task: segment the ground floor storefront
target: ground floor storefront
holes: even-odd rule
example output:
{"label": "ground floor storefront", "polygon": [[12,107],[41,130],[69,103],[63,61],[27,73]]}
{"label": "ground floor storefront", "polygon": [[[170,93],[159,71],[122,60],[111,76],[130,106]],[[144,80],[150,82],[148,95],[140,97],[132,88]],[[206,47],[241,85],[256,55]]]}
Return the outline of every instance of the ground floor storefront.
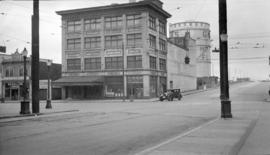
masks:
{"label": "ground floor storefront", "polygon": [[[4,80],[3,82],[2,80],[2,84],[1,93],[2,91],[1,97],[3,101],[18,101],[23,100],[24,94],[23,84],[23,80],[7,80],[9,81]],[[48,81],[46,80],[40,80],[39,84],[40,89],[39,92],[39,98],[40,100],[44,100],[48,99]],[[51,99],[55,100],[56,99],[61,99],[61,91],[62,91],[61,87],[49,87],[50,89],[50,93]],[[27,80],[26,83],[26,99],[29,100],[31,99],[31,81]]]}
{"label": "ground floor storefront", "polygon": [[92,77],[94,76],[74,77],[63,77],[52,84],[54,85],[62,87],[62,99],[92,99],[115,98],[132,98],[137,99],[150,98],[157,97],[161,93],[166,90],[166,77],[147,75],[129,75],[125,76],[100,76]]}

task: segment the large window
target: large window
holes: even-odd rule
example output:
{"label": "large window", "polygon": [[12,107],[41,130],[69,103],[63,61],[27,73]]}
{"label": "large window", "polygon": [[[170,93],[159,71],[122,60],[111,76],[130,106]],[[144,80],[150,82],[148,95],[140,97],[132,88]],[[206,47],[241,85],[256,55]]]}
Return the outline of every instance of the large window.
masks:
{"label": "large window", "polygon": [[137,14],[139,15],[127,15],[127,27],[133,27],[140,26],[141,22],[140,24],[141,19],[141,15]]}
{"label": "large window", "polygon": [[83,22],[86,22],[84,23],[84,27],[85,31],[94,31],[102,29],[101,28],[101,19],[99,18],[95,18],[91,19],[87,19]]}
{"label": "large window", "polygon": [[105,68],[108,69],[122,69],[123,65],[123,61],[122,57],[106,57],[105,60]]}
{"label": "large window", "polygon": [[130,46],[135,47],[142,44],[142,34],[138,33],[134,34],[128,34],[127,37],[127,45]]}
{"label": "large window", "polygon": [[162,34],[166,34],[166,27],[165,22],[164,22],[160,20],[159,21],[159,32]]}
{"label": "large window", "polygon": [[24,74],[24,70],[21,66],[21,68],[19,68],[19,76],[23,76]]}
{"label": "large window", "polygon": [[122,35],[115,35],[113,36],[106,36],[105,39],[105,48],[121,48],[122,46]]}
{"label": "large window", "polygon": [[156,57],[150,56],[150,69],[156,69]]}
{"label": "large window", "polygon": [[75,58],[77,59],[67,59],[67,69],[68,71],[73,70],[81,70],[81,59],[79,58]]}
{"label": "large window", "polygon": [[67,42],[67,49],[71,50],[74,49],[80,49],[81,43],[81,42],[80,38],[75,38],[77,39],[68,39]]}
{"label": "large window", "polygon": [[130,68],[142,68],[142,56],[141,55],[139,56],[128,56],[127,59],[127,67]]}
{"label": "large window", "polygon": [[154,30],[156,30],[156,18],[155,17],[149,16],[149,28],[150,28]]}
{"label": "large window", "polygon": [[162,39],[159,39],[159,49],[162,51],[166,51],[166,41]]}
{"label": "large window", "polygon": [[84,45],[86,49],[90,49],[99,48],[101,47],[101,37],[87,37],[86,39],[85,37],[85,41]]}
{"label": "large window", "polygon": [[81,31],[81,25],[80,20],[76,20],[78,21],[68,21],[67,24],[67,31],[70,32],[77,32]]}
{"label": "large window", "polygon": [[156,37],[152,35],[149,35],[149,37],[150,47],[156,49]]}
{"label": "large window", "polygon": [[150,76],[150,96],[155,97],[157,96],[157,76]]}
{"label": "large window", "polygon": [[160,70],[166,71],[166,60],[165,59],[161,59],[160,57],[159,62]]}
{"label": "large window", "polygon": [[106,17],[105,20],[105,29],[117,29],[122,28],[122,17],[120,16],[116,17]]}
{"label": "large window", "polygon": [[85,66],[85,70],[92,70],[101,69],[101,58],[100,57],[98,58],[85,58],[85,62],[84,60]]}

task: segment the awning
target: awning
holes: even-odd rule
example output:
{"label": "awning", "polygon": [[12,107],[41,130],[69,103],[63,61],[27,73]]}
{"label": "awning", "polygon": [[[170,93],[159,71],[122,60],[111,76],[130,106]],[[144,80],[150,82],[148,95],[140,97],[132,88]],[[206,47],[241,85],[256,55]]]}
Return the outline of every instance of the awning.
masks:
{"label": "awning", "polygon": [[101,76],[70,76],[66,77],[63,77],[55,81],[53,81],[53,85],[56,86],[90,86],[99,85],[103,85],[104,81],[104,78]]}

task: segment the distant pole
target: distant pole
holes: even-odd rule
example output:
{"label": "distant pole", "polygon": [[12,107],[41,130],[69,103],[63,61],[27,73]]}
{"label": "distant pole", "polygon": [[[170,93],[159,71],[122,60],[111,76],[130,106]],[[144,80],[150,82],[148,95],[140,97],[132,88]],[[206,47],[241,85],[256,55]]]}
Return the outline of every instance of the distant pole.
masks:
{"label": "distant pole", "polygon": [[221,101],[221,117],[224,118],[232,118],[231,109],[231,102],[229,98],[229,91],[228,72],[228,44],[227,25],[227,11],[226,0],[219,0],[219,36],[220,56],[220,87],[221,93],[220,97]]}
{"label": "distant pole", "polygon": [[125,53],[124,48],[124,42],[122,42],[122,56],[123,62],[122,60],[123,64],[122,69],[122,74],[123,78],[122,76],[123,80],[123,101],[125,101],[125,81],[124,76],[125,78],[124,70],[125,72],[124,67],[125,62],[124,59],[125,61],[124,56],[124,51]]}
{"label": "distant pole", "polygon": [[33,6],[32,25],[32,69],[31,73],[32,79],[32,113],[38,113],[40,112],[39,97],[39,0],[33,0]]}
{"label": "distant pole", "polygon": [[51,82],[50,77],[50,69],[51,65],[52,65],[50,60],[48,60],[47,63],[47,68],[48,72],[47,79],[48,83],[47,94],[47,98],[46,107],[44,108],[48,109],[52,109],[51,100],[51,85],[50,80]]}

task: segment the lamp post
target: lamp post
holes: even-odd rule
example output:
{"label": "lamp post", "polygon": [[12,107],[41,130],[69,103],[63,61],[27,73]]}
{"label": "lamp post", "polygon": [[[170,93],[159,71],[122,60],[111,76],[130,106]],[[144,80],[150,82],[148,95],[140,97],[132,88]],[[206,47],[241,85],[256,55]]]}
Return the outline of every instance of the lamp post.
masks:
{"label": "lamp post", "polygon": [[226,0],[219,0],[219,33],[220,39],[219,37],[220,55],[220,87],[221,93],[220,97],[221,101],[221,117],[224,118],[232,118],[231,109],[231,102],[229,96],[229,91],[228,72],[228,44],[227,25],[227,7]]}
{"label": "lamp post", "polygon": [[29,101],[26,101],[27,90],[26,81],[27,71],[26,64],[26,60],[28,51],[27,51],[25,47],[23,51],[22,51],[24,66],[24,73],[23,88],[23,101],[21,101],[21,109],[20,114],[28,114],[30,113],[29,108]]}
{"label": "lamp post", "polygon": [[50,69],[52,61],[48,60],[47,62],[48,74],[48,81],[47,96],[46,109],[52,109],[51,100],[51,91],[49,90],[51,90],[50,75]]}

